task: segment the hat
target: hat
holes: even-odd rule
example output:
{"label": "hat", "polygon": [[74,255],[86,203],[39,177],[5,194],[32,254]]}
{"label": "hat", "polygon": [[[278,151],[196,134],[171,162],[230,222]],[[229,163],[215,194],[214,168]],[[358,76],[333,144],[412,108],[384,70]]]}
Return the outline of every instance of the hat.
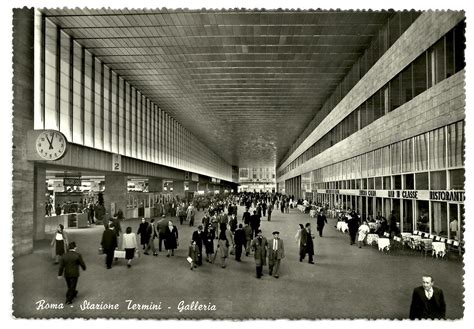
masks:
{"label": "hat", "polygon": [[280,234],[280,232],[276,231],[275,230],[272,234],[272,235],[276,234]]}

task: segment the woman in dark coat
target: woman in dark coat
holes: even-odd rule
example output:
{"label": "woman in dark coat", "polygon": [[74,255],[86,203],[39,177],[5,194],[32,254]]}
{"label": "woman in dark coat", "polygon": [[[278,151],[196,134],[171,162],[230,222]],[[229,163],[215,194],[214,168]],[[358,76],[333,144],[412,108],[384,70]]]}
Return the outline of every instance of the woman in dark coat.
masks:
{"label": "woman in dark coat", "polygon": [[204,232],[204,244],[206,251],[206,261],[212,263],[212,256],[214,253],[214,246],[215,232],[214,228],[212,224],[208,224],[205,229]]}
{"label": "woman in dark coat", "polygon": [[142,221],[139,226],[137,233],[137,235],[140,235],[140,244],[141,244],[143,249],[145,250],[149,242],[150,238],[150,236],[148,232],[149,223],[148,222],[147,223],[145,218],[142,218]]}
{"label": "woman in dark coat", "polygon": [[164,238],[165,249],[168,251],[167,257],[174,256],[174,249],[176,249],[178,245],[178,231],[176,226],[174,226],[172,221],[170,220],[167,227],[166,228]]}

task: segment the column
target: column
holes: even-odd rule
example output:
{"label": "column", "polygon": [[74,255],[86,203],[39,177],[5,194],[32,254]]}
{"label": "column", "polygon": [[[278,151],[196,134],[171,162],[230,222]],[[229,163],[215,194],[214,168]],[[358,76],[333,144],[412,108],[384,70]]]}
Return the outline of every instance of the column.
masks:
{"label": "column", "polygon": [[34,221],[34,204],[35,192],[33,187],[35,183],[34,174],[34,163],[27,160],[26,155],[27,141],[25,132],[34,128],[34,32],[35,28],[34,21],[34,9],[13,9],[13,38],[12,42],[13,50],[13,63],[14,63],[12,80],[13,86],[13,108],[12,125],[13,129],[12,140],[12,228],[13,257],[32,253],[35,234]]}
{"label": "column", "polygon": [[[33,223],[35,240],[40,240],[45,238],[45,211],[46,199],[45,195],[47,191],[46,184],[46,169],[43,167],[36,166],[34,172],[34,182],[35,180],[34,189],[34,219]],[[51,212],[54,213],[54,208]]]}
{"label": "column", "polygon": [[127,190],[127,185],[128,177],[123,174],[111,174],[105,174],[105,186],[104,201],[104,205],[106,209],[106,216],[112,217],[120,208],[123,212],[126,216],[127,203],[128,199]]}

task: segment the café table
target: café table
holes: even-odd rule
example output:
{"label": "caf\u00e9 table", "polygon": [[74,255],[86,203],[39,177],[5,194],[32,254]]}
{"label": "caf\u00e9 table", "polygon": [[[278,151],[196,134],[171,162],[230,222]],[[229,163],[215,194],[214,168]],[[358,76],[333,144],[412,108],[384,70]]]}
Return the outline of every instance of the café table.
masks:
{"label": "caf\u00e9 table", "polygon": [[376,234],[368,234],[366,240],[367,245],[374,245],[372,244],[377,243],[378,239],[378,235]]}
{"label": "caf\u00e9 table", "polygon": [[437,257],[444,257],[446,252],[446,246],[444,242],[432,242],[433,255],[434,255]]}
{"label": "caf\u00e9 table", "polygon": [[389,250],[390,246],[390,239],[386,238],[378,238],[378,250],[382,251],[387,250]]}
{"label": "caf\u00e9 table", "polygon": [[344,232],[348,231],[348,227],[347,223],[346,223],[342,221],[338,222],[337,222],[336,226],[337,230],[342,231],[340,232]]}

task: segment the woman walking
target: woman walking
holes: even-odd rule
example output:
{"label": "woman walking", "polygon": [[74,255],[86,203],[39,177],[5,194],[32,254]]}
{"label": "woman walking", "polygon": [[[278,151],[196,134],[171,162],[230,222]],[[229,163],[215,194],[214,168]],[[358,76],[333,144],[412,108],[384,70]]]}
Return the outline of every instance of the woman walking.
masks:
{"label": "woman walking", "polygon": [[168,251],[167,257],[174,256],[174,250],[177,248],[178,244],[178,231],[176,226],[174,226],[172,221],[170,220],[167,227],[166,228],[164,238],[165,249]]}
{"label": "woman walking", "polygon": [[215,232],[214,228],[212,224],[208,224],[205,229],[204,232],[204,244],[206,252],[206,261],[212,263],[212,256],[214,253],[214,246]]}
{"label": "woman walking", "polygon": [[64,226],[61,224],[59,224],[56,232],[53,236],[51,243],[52,250],[52,256],[55,260],[55,264],[59,264],[59,260],[68,250],[68,244],[69,246],[68,236],[64,230]]}
{"label": "woman walking", "polygon": [[132,228],[127,226],[126,231],[127,232],[123,235],[122,242],[122,247],[125,251],[125,257],[127,260],[127,267],[130,268],[132,259],[134,259],[135,252],[137,248],[136,234],[132,232]]}

